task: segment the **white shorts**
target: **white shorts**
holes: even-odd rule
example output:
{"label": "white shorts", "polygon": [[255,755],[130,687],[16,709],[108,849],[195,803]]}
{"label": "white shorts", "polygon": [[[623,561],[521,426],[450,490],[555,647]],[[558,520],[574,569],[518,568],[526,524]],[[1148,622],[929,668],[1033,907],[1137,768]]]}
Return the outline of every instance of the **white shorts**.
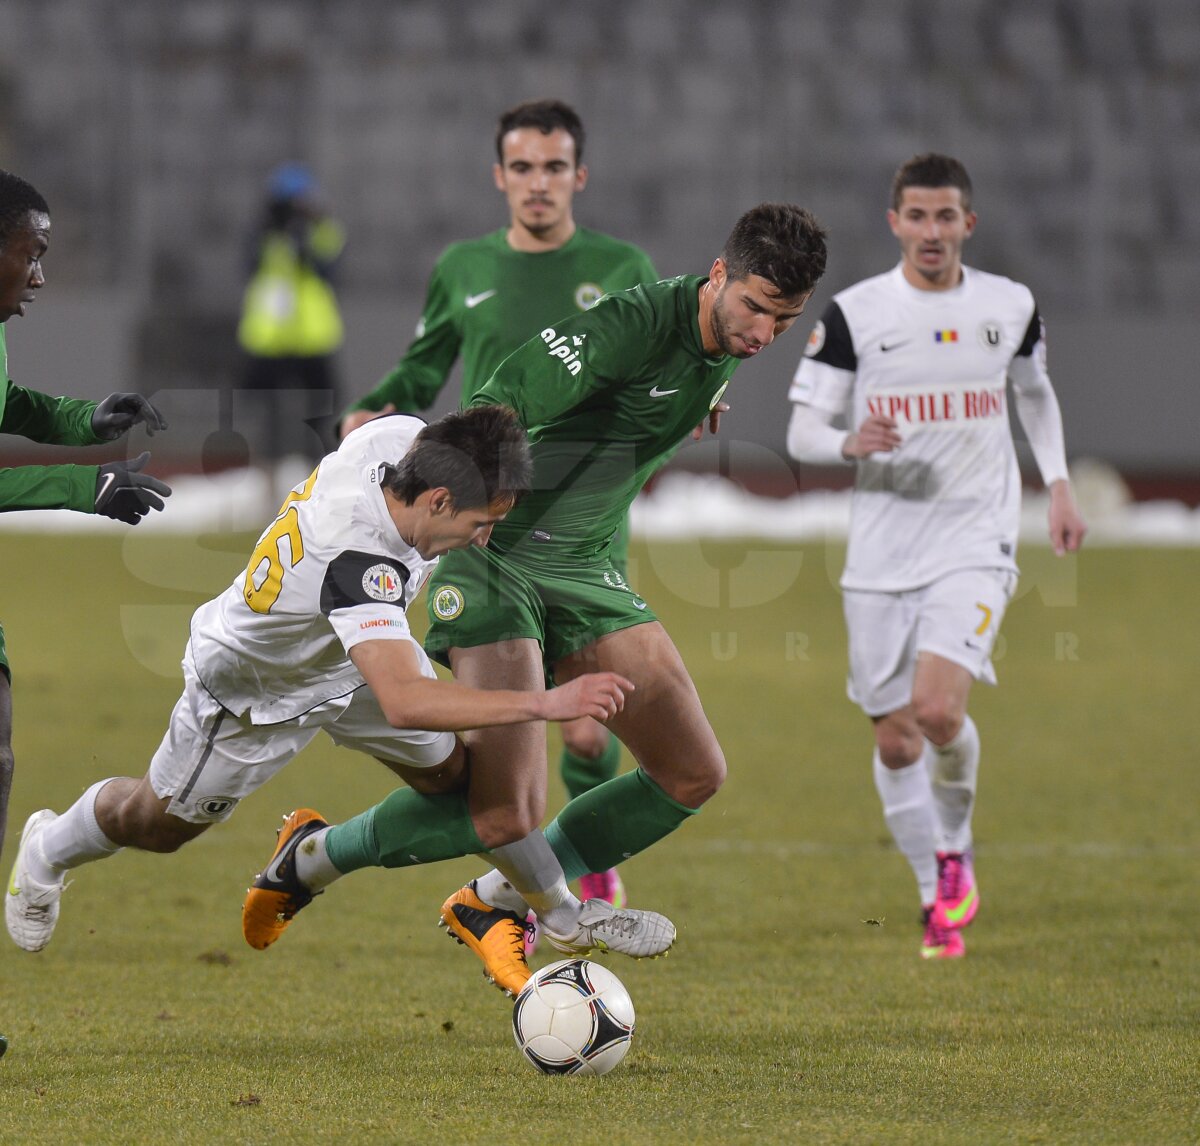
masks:
{"label": "white shorts", "polygon": [[[200,684],[189,655],[184,660],[184,691],[173,711],[167,731],[150,764],[149,780],[158,797],[172,797],[166,812],[191,823],[215,823],[227,820],[240,800],[260,788],[323,730],[339,745],[383,759],[417,767],[435,767],[449,756],[455,744],[454,733],[400,730],[389,725],[373,693],[365,685],[350,695],[317,707],[294,720],[266,726],[252,725],[248,714],[240,718],[226,709]],[[428,675],[434,676],[432,667],[425,663]]]}
{"label": "white shorts", "polygon": [[963,666],[976,680],[996,684],[991,654],[1007,604],[1016,588],[1017,575],[1009,570],[983,568],[955,571],[920,589],[895,593],[843,590],[843,605],[849,637],[848,696],[871,717],[882,716],[910,704],[918,651],[929,652]]}

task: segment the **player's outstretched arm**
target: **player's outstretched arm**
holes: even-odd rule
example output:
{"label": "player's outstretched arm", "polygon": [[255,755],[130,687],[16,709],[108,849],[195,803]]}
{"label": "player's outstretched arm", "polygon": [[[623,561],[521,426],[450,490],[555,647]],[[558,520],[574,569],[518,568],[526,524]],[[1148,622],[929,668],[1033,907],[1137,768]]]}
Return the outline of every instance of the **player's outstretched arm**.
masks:
{"label": "player's outstretched arm", "polygon": [[1069,481],[1061,479],[1050,484],[1049,535],[1056,555],[1061,556],[1068,552],[1077,551],[1081,546],[1087,531],[1087,526],[1076,505]]}
{"label": "player's outstretched arm", "polygon": [[408,640],[370,640],[354,645],[349,655],[379,702],[388,721],[393,727],[437,731],[463,731],[475,728],[537,721],[569,721],[585,715],[603,721],[624,709],[625,695],[635,687],[626,678],[610,672],[587,674],[551,691],[483,690],[448,681],[423,676],[414,646]]}

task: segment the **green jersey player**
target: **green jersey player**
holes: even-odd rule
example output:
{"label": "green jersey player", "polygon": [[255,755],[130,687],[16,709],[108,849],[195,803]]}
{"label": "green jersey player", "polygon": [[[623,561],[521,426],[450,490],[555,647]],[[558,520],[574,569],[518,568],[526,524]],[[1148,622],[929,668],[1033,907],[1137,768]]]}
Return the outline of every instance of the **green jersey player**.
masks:
{"label": "green jersey player", "polygon": [[[427,597],[431,620],[426,648],[468,686],[540,690],[548,675],[560,684],[597,669],[616,671],[636,685],[623,710],[607,723],[638,761],[638,768],[573,799],[544,832],[551,851],[541,885],[521,898],[496,870],[460,890],[443,904],[442,921],[488,966],[512,961],[527,903],[559,950],[573,920],[561,918],[567,879],[608,868],[668,835],[717,791],[726,773],[723,754],[678,652],[661,624],[612,563],[612,535],[642,484],[698,423],[716,432],[727,386],[739,360],[754,356],[797,320],[825,267],[824,233],[808,211],[789,205],[763,204],[742,216],[707,277],[686,276],[608,296],[587,312],[548,325],[510,357],[470,397],[471,404],[511,404],[529,433],[534,463],[533,491],[505,522],[497,525],[488,548],[449,555],[431,579]],[[539,825],[545,808],[544,746],[538,725],[471,733],[473,791],[519,836]]]}
{"label": "green jersey player", "polygon": [[[585,188],[589,171],[583,163],[584,128],[575,111],[560,102],[544,100],[520,104],[500,116],[496,134],[495,186],[506,196],[510,217],[507,226],[484,236],[450,246],[439,259],[431,276],[417,335],[397,365],[343,415],[342,434],[382,412],[423,412],[436,401],[458,357],[462,359],[464,396],[476,393],[509,354],[557,320],[589,310],[603,295],[657,279],[651,260],[636,246],[576,225],[573,216],[573,196]],[[585,719],[563,725],[562,777],[569,796],[577,796],[617,774],[620,747],[598,722]],[[615,871],[587,874],[583,881],[583,895],[623,903],[623,888]],[[618,572],[624,575],[628,525],[621,521],[613,558]]]}
{"label": "green jersey player", "polygon": [[[50,216],[45,199],[27,181],[0,170],[0,431],[43,443],[84,447],[117,439],[138,421],[150,430],[166,427],[161,415],[139,394],[112,394],[102,402],[49,396],[17,385],[9,377],[4,324],[11,318],[24,315],[45,282],[41,262],[50,242]],[[101,465],[38,465],[0,469],[0,512],[34,509],[66,509],[107,515],[134,524],[152,508],[162,509],[161,497],[171,492],[165,484],[139,472],[150,456],[146,453],[132,463],[112,462]],[[0,628],[0,849],[4,839],[12,771],[10,669]]]}

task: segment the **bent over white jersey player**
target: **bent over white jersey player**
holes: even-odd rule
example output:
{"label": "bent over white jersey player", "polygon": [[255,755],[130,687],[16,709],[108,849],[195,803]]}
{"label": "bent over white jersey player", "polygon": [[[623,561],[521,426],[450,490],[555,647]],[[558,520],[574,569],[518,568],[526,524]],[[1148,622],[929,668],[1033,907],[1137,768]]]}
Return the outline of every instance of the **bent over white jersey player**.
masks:
{"label": "bent over white jersey player", "polygon": [[[875,724],[874,776],[888,828],[916,874],[925,930],[920,955],[929,959],[964,955],[963,929],[980,906],[973,866],[971,823],[979,758],[979,737],[966,709],[972,680],[996,683],[990,654],[1015,584],[1021,482],[1008,419],[1007,383],[1011,381],[1015,407],[1050,495],[1049,526],[1055,553],[1078,549],[1086,531],[1069,486],[1059,405],[1046,370],[1042,324],[1031,292],[1018,282],[962,266],[962,245],[975,229],[970,180],[961,162],[929,153],[906,162],[894,177],[889,222],[902,250],[898,267],[837,293],[813,331],[788,396],[794,404],[787,440],[792,457],[811,463],[852,462],[857,468],[846,564],[841,582],[849,642],[848,694]],[[833,427],[840,414],[851,430]]]}
{"label": "bent over white jersey player", "polygon": [[[487,811],[471,804],[464,746],[453,732],[486,725],[611,716],[622,708],[631,683],[614,673],[597,673],[545,693],[476,689],[437,679],[405,613],[443,552],[486,543],[494,526],[529,487],[532,470],[525,433],[510,410],[493,405],[450,415],[432,424],[401,415],[378,419],[350,436],[292,491],[255,546],[245,570],[223,594],[196,610],[183,662],[184,690],[145,777],[101,779],[60,817],[47,809],[32,814],[25,826],[6,897],[6,925],[16,944],[31,952],[47,945],[56,924],[66,871],[128,847],[170,853],[225,818],[323,730],[336,743],[374,756],[409,784],[355,820],[331,828],[308,808],[287,817],[273,861],[256,883],[244,908],[243,931],[253,947],[268,947],[300,908],[337,876],[364,866],[403,866],[489,850],[511,869],[514,886],[545,877],[547,845],[540,835],[519,842],[496,834]],[[605,926],[627,935],[653,913],[627,912],[614,922],[600,919],[599,935],[575,935],[578,947],[609,940]],[[297,861],[297,843],[310,839],[308,875]]]}

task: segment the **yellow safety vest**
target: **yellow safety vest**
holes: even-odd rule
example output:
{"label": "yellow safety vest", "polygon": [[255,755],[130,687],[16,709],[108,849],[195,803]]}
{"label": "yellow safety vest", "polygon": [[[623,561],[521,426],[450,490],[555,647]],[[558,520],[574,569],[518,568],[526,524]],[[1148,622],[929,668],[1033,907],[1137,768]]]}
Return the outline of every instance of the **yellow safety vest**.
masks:
{"label": "yellow safety vest", "polygon": [[[342,344],[344,329],[333,288],[318,273],[299,259],[294,244],[279,233],[268,233],[264,238],[258,267],[246,288],[238,331],[239,342],[248,353],[262,357],[326,355],[334,352]],[[309,239],[311,249],[325,259],[335,259],[344,244],[343,230],[334,220],[325,219],[313,225]]]}

